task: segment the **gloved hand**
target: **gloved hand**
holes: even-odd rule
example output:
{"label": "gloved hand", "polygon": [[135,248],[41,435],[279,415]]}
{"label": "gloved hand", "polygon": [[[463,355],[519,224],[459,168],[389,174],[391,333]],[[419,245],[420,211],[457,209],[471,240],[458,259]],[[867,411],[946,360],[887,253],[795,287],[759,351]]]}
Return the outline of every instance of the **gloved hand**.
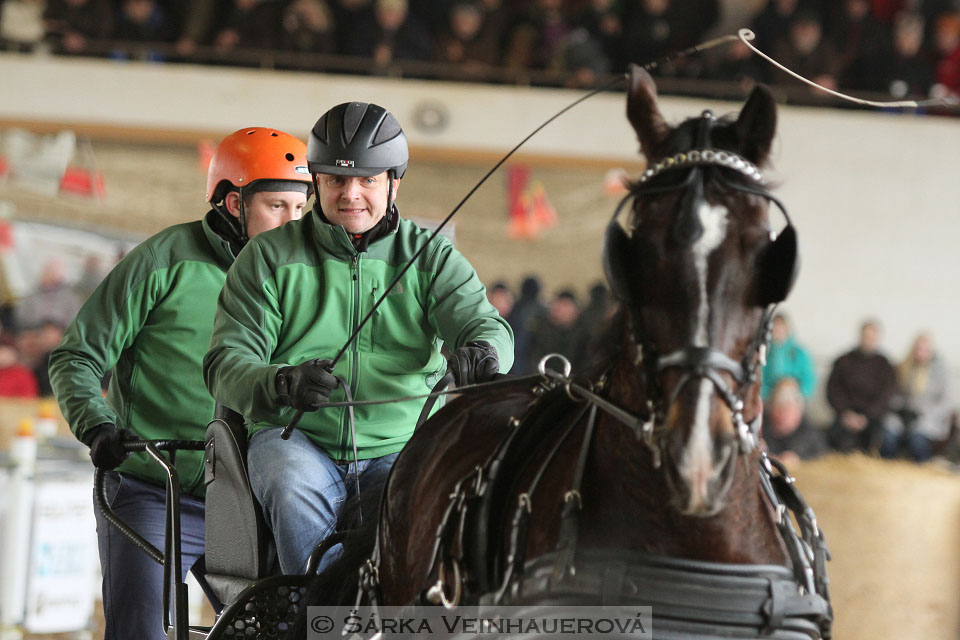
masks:
{"label": "gloved hand", "polygon": [[460,387],[467,385],[491,380],[499,372],[499,361],[496,349],[490,344],[484,341],[472,341],[455,350],[448,360],[448,369],[453,372],[456,385]]}
{"label": "gloved hand", "polygon": [[130,432],[117,428],[113,423],[103,423],[88,431],[81,440],[90,448],[89,455],[94,465],[98,468],[104,470],[111,470],[118,466],[127,457],[128,452],[124,451],[122,444]]}
{"label": "gloved hand", "polygon": [[330,396],[340,383],[332,373],[334,364],[331,359],[315,359],[296,366],[283,367],[279,369],[276,380],[278,395],[278,403],[304,411],[314,411],[329,401]]}

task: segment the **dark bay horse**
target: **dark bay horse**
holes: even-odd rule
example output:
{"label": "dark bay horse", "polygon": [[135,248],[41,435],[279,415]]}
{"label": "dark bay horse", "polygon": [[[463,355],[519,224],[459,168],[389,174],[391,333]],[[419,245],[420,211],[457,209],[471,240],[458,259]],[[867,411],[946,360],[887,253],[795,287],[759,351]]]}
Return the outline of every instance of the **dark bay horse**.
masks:
{"label": "dark bay horse", "polygon": [[361,588],[379,604],[568,603],[620,602],[653,604],[657,628],[712,638],[715,621],[734,637],[808,638],[829,637],[830,614],[823,563],[826,554],[819,528],[787,477],[762,456],[758,430],[761,410],[759,376],[773,308],[789,293],[797,270],[797,236],[791,224],[775,234],[768,206],[772,200],[759,169],[767,160],[776,125],[776,105],[767,89],[756,87],[738,115],[719,118],[708,112],[672,128],[658,110],[654,83],[644,71],[632,69],[626,110],[649,165],[623,204],[625,228],[614,214],[603,251],[607,277],[623,306],[609,329],[596,335],[597,367],[570,377],[552,371],[562,360],[547,362],[541,378],[503,382],[459,396],[419,428],[397,460],[385,489],[375,552],[360,573]]}

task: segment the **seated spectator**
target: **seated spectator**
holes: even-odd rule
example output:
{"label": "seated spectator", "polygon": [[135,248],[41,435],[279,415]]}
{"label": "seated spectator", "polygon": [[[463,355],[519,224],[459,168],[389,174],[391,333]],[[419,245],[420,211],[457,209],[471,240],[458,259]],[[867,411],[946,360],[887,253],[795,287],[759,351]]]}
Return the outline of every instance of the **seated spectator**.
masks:
{"label": "seated spectator", "polygon": [[330,8],[333,14],[333,21],[337,28],[334,33],[337,53],[352,55],[361,55],[351,52],[357,47],[353,44],[355,39],[363,36],[362,29],[367,29],[373,20],[373,0],[331,0]]}
{"label": "seated spectator", "polygon": [[71,323],[79,310],[83,301],[72,286],[66,282],[66,267],[63,261],[58,258],[49,259],[43,266],[40,281],[35,291],[23,297],[19,302],[16,309],[16,324],[19,329],[37,327],[47,321],[52,321],[64,327]]}
{"label": "seated spectator", "polygon": [[870,0],[843,0],[839,5],[839,9],[828,29],[828,40],[841,57],[839,66],[842,70],[840,81],[845,88],[873,91],[881,91],[886,89],[886,79],[883,75],[885,63],[893,56],[888,28],[877,20],[871,12]]}
{"label": "seated spectator", "polygon": [[804,399],[796,380],[789,378],[783,378],[775,386],[765,407],[765,414],[762,430],[768,453],[790,467],[800,460],[814,459],[830,450],[823,433],[811,426],[805,417]]}
{"label": "seated spectator", "polygon": [[745,44],[739,40],[719,49],[719,53],[714,54],[709,63],[704,75],[706,79],[732,81],[737,83],[746,90],[752,87],[755,83],[763,80],[769,76],[764,62]]}
{"label": "seated spectator", "polygon": [[374,66],[379,69],[384,69],[396,60],[428,60],[433,49],[433,41],[429,33],[419,19],[409,13],[407,0],[375,0],[373,13],[366,24],[356,30],[353,38],[345,43],[343,53],[350,55],[361,56],[373,59]]}
{"label": "seated spectator", "polygon": [[114,24],[112,7],[109,0],[48,0],[44,16],[47,38],[53,48],[54,52],[68,54],[84,54],[91,40],[100,40],[109,38],[113,33]]}
{"label": "seated spectator", "polygon": [[14,336],[5,332],[0,335],[0,397],[9,398],[38,398],[38,387],[36,378],[30,369],[19,362],[19,353],[16,347]]}
{"label": "seated spectator", "polygon": [[217,17],[218,0],[168,0],[167,5],[173,15],[178,26],[178,38],[175,45],[175,49],[178,55],[188,57],[194,54],[199,45],[206,43],[212,31],[220,26],[214,24]]}
{"label": "seated spectator", "polygon": [[896,15],[893,25],[893,55],[885,65],[886,71],[884,75],[887,81],[886,88],[891,97],[899,100],[909,97],[927,97],[934,82],[934,67],[931,54],[924,46],[924,20],[921,14],[902,12]]}
{"label": "seated spectator", "polygon": [[163,6],[155,0],[123,0],[120,4],[120,10],[115,35],[116,39],[144,42],[164,42],[172,39],[174,35],[173,25],[167,16]]}
{"label": "seated spectator", "polygon": [[568,79],[564,84],[569,88],[591,88],[597,85],[598,80],[610,73],[610,62],[601,43],[592,36],[585,28],[577,27],[568,33],[562,44],[562,69],[567,75]]}
{"label": "seated spectator", "polygon": [[834,449],[841,452],[861,451],[871,453],[878,453],[883,435],[882,420],[889,410],[891,401],[896,389],[896,373],[887,358],[879,352],[880,328],[876,321],[866,321],[861,328],[859,345],[852,350],[838,358],[834,363],[827,382],[826,393],[828,402],[835,412],[835,420],[828,433],[829,442]]}
{"label": "seated spectator", "polygon": [[105,267],[104,261],[100,254],[94,253],[90,253],[86,258],[79,278],[73,288],[75,293],[80,300],[85,302],[86,300],[98,286],[110,269]]}
{"label": "seated spectator", "polygon": [[214,45],[223,53],[238,48],[255,48],[262,49],[279,48],[280,43],[282,3],[276,0],[232,0],[232,7],[228,13],[223,27],[215,38]]}
{"label": "seated spectator", "polygon": [[487,292],[488,299],[497,310],[500,316],[505,319],[510,316],[515,304],[515,296],[506,284],[501,281],[497,281]]}
{"label": "seated spectator", "polygon": [[754,43],[757,47],[766,52],[771,52],[780,41],[786,40],[790,25],[799,7],[799,0],[767,0],[764,7],[752,20],[749,27],[755,34],[756,38]]}
{"label": "seated spectator", "polygon": [[676,35],[670,12],[671,0],[642,0],[626,5],[623,21],[623,45],[627,63],[644,64],[657,59],[676,49]]}
{"label": "seated spectator", "polygon": [[780,380],[787,377],[792,378],[797,382],[804,398],[809,399],[816,388],[816,376],[812,359],[807,350],[793,338],[787,317],[783,313],[779,313],[773,318],[771,342],[768,347],[765,365],[762,372],[762,397],[767,401],[773,389]]}
{"label": "seated spectator", "polygon": [[[114,36],[118,40],[152,43],[171,41],[176,36],[175,27],[163,7],[155,0],[123,0],[120,4],[116,30]],[[151,61],[163,61],[163,56],[156,52],[148,52],[147,59]],[[124,52],[116,52],[113,57],[120,58],[127,57]]]}
{"label": "seated spectator", "polygon": [[536,371],[539,362],[546,354],[557,353],[562,355],[573,365],[575,373],[583,364],[582,343],[579,319],[581,311],[574,292],[567,290],[562,290],[554,297],[549,306],[548,314],[535,329],[530,346],[530,361],[528,365],[530,371]]}
{"label": "seated spectator", "polygon": [[505,66],[514,69],[541,69],[560,70],[563,65],[563,47],[565,39],[570,31],[570,26],[564,13],[562,0],[535,0],[531,5],[528,15],[517,24],[511,33],[504,59]]}
{"label": "seated spectator", "polygon": [[474,0],[456,0],[449,9],[448,20],[438,37],[436,53],[434,59],[439,62],[461,65],[462,70],[467,74],[489,68],[499,62],[499,33],[489,29],[485,22],[486,16],[482,6]]}
{"label": "seated spectator", "polygon": [[63,335],[64,327],[51,319],[19,330],[16,334],[16,349],[19,355],[19,362],[31,371],[36,382],[39,395],[45,397],[53,394],[49,381],[48,364],[50,353],[59,343]]}
{"label": "seated spectator", "polygon": [[[790,23],[787,38],[778,42],[774,49],[774,58],[787,68],[824,87],[834,90],[838,88],[838,79],[842,70],[842,59],[833,44],[823,39],[823,27],[819,16],[812,11],[804,9],[797,12]],[[786,85],[801,85],[801,81],[782,73],[772,77],[776,83]]]}
{"label": "seated spectator", "polygon": [[546,321],[547,309],[540,298],[541,285],[539,279],[534,276],[527,276],[521,283],[520,294],[511,312],[506,318],[514,332],[515,356],[514,365],[510,373],[517,375],[526,375],[536,371],[536,362],[531,363],[533,356],[531,351],[534,334],[537,328]]}
{"label": "seated spectator", "polygon": [[936,85],[935,94],[939,96],[949,95],[960,96],[960,12],[945,12],[938,17],[935,24],[935,53],[937,58],[935,70]]}
{"label": "seated spectator", "polygon": [[717,25],[721,15],[720,0],[673,0],[674,18],[677,30],[677,40],[680,47],[685,48],[701,43],[707,38],[710,30]]}
{"label": "seated spectator", "polygon": [[935,351],[933,341],[929,334],[923,333],[916,337],[909,353],[897,370],[897,392],[893,399],[890,412],[885,421],[885,432],[881,452],[884,457],[891,458],[899,457],[903,449],[914,461],[923,462],[931,457],[934,444],[946,440],[950,433],[953,397],[949,370],[946,364]]}
{"label": "seated spectator", "polygon": [[282,17],[283,37],[283,44],[286,48],[302,52],[321,53],[329,54],[336,53],[335,27],[331,10],[324,0],[294,0],[284,8]]}
{"label": "seated spectator", "polygon": [[619,72],[626,68],[623,55],[622,25],[622,7],[614,0],[590,0],[586,7],[577,15],[573,22],[575,26],[584,28],[595,41],[599,43],[611,65],[612,70]]}
{"label": "seated spectator", "polygon": [[4,49],[21,52],[31,52],[44,37],[44,24],[43,17],[45,6],[44,0],[6,0],[0,2],[0,44]]}

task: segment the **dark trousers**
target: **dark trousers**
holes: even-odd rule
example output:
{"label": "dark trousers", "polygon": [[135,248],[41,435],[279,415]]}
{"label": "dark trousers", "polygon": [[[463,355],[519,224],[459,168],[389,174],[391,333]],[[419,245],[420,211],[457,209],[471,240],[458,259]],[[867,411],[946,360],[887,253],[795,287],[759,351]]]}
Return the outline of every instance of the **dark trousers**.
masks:
{"label": "dark trousers", "polygon": [[833,449],[841,453],[849,453],[857,451],[873,455],[878,454],[883,440],[884,429],[882,423],[878,420],[870,420],[862,431],[853,431],[844,426],[838,417],[827,433],[828,442]]}
{"label": "dark trousers", "polygon": [[[163,619],[163,568],[105,520],[99,509],[95,507],[100,558],[103,577],[102,592],[105,621],[104,640],[164,640]],[[107,472],[104,485],[108,504],[120,518],[160,551],[164,551],[165,529],[165,489],[126,474]],[[182,563],[180,575],[181,580],[204,553],[204,501],[182,493],[180,502]]]}

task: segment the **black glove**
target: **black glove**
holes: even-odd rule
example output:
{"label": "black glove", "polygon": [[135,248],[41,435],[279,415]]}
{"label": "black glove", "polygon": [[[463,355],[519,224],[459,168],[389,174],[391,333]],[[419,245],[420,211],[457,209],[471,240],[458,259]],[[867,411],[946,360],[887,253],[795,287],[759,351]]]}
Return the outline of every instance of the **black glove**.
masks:
{"label": "black glove", "polygon": [[472,341],[455,350],[448,360],[448,369],[453,372],[456,385],[460,387],[467,385],[491,380],[499,372],[499,362],[496,348],[484,341]]}
{"label": "black glove", "polygon": [[111,470],[118,466],[128,455],[122,445],[123,441],[128,438],[129,432],[118,428],[112,423],[104,423],[87,431],[81,441],[90,448],[89,455],[94,465],[98,468],[104,470]]}
{"label": "black glove", "polygon": [[340,383],[332,373],[334,364],[331,359],[316,359],[296,366],[283,367],[279,369],[276,380],[278,395],[278,403],[304,411],[314,411],[328,402],[331,394]]}

